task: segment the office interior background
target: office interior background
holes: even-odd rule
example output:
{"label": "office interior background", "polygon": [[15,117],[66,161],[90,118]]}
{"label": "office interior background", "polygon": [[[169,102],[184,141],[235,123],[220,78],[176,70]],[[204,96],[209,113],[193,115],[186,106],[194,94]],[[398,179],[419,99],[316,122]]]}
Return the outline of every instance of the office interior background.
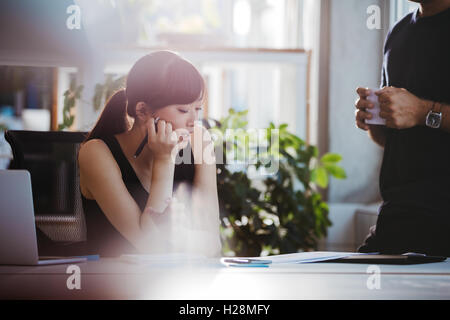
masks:
{"label": "office interior background", "polygon": [[[136,60],[152,50],[171,49],[178,52],[195,64],[204,76],[208,87],[208,104],[204,116],[215,119],[225,116],[230,108],[239,111],[248,110],[249,128],[265,128],[271,120],[276,124],[287,123],[292,132],[318,147],[320,153],[333,152],[343,155],[342,165],[348,177],[344,180],[332,179],[323,194],[330,207],[329,216],[332,224],[319,249],[337,251],[354,251],[364,238],[370,226],[375,224],[380,200],[378,181],[382,150],[369,139],[366,133],[356,128],[354,122],[354,105],[357,86],[379,87],[384,40],[389,28],[418,5],[406,0],[102,0],[55,1],[42,0],[38,1],[4,1],[13,11],[1,12],[0,84],[0,169],[6,169],[12,158],[11,148],[2,135],[5,129],[24,130],[56,130],[63,121],[64,93],[72,85],[82,85],[83,89],[73,111],[74,122],[66,131],[89,131],[103,109],[95,108],[92,102],[96,85],[125,75]],[[19,25],[13,15],[21,15]],[[77,26],[77,13],[81,23]]]}

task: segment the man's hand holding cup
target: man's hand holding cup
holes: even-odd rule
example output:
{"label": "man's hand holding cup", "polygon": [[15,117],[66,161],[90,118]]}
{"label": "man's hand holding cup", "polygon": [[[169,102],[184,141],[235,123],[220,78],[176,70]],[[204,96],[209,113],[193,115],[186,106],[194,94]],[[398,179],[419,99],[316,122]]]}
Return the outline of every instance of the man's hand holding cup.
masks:
{"label": "man's hand holding cup", "polygon": [[386,120],[380,117],[380,105],[378,101],[378,97],[375,93],[376,91],[372,89],[365,88],[359,87],[356,92],[360,96],[355,103],[356,110],[355,112],[356,122],[356,126],[361,129],[365,130],[369,130],[370,126],[368,125],[386,125]]}

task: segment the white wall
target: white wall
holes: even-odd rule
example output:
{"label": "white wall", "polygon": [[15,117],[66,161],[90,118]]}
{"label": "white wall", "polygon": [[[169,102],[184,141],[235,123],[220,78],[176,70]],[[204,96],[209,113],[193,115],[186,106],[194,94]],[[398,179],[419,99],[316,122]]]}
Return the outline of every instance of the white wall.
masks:
{"label": "white wall", "polygon": [[[340,153],[343,157],[343,166],[347,173],[347,180],[331,180],[327,201],[336,202],[369,203],[378,200],[379,196],[378,180],[382,154],[382,149],[376,145],[368,138],[367,133],[355,127],[354,113],[355,109],[354,104],[357,97],[355,90],[357,86],[378,87],[380,82],[383,42],[387,31],[385,26],[389,21],[388,13],[383,10],[387,1],[365,0],[330,0],[329,87],[329,112],[328,116],[329,128],[329,151]],[[366,11],[370,5],[378,5],[381,10],[381,29],[369,30],[366,22],[369,16]]]}

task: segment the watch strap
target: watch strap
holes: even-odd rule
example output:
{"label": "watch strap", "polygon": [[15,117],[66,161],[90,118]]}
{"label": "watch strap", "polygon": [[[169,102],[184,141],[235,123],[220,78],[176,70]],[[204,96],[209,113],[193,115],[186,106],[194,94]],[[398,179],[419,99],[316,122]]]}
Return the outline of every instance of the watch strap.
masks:
{"label": "watch strap", "polygon": [[442,105],[441,104],[437,102],[433,102],[433,104],[431,110],[434,113],[441,113],[441,109]]}

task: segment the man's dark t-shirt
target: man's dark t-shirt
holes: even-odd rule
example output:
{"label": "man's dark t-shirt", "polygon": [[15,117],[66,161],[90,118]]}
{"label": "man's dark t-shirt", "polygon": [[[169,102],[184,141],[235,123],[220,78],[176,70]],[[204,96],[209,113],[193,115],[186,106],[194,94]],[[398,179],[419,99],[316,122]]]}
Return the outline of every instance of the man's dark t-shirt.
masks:
{"label": "man's dark t-shirt", "polygon": [[[409,129],[388,129],[380,178],[380,189],[383,200],[376,228],[376,234],[371,236],[360,251],[376,251],[398,253],[409,251],[450,256],[450,133],[440,129],[434,129],[424,126],[417,126]],[[406,89],[420,98],[450,104],[450,8],[433,16],[420,18],[417,11],[406,16],[394,27],[385,42],[382,76],[382,86],[392,86]]]}

